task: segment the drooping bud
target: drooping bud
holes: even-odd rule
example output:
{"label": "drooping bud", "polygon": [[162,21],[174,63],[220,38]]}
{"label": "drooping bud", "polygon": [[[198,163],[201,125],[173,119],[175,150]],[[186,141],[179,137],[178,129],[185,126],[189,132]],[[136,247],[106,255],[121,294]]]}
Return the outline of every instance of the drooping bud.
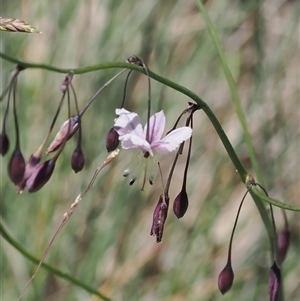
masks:
{"label": "drooping bud", "polygon": [[118,147],[119,143],[119,134],[115,131],[113,127],[112,127],[107,134],[106,139],[106,148],[108,152],[114,151]]}
{"label": "drooping bud", "polygon": [[154,211],[153,216],[153,221],[150,233],[150,235],[155,235],[156,237],[156,241],[157,243],[161,241],[163,235],[164,225],[167,217],[168,211],[169,201],[169,197],[162,194],[159,199]]}
{"label": "drooping bud", "polygon": [[7,152],[9,148],[9,141],[8,137],[5,132],[3,134],[3,131],[0,135],[0,154],[4,157]]}
{"label": "drooping bud", "polygon": [[278,299],[280,287],[281,278],[281,274],[280,269],[275,261],[274,262],[271,268],[270,267],[269,280],[269,301],[277,301]]}
{"label": "drooping bud", "polygon": [[173,209],[174,213],[178,219],[182,218],[186,212],[188,207],[188,197],[185,189],[183,188],[179,194],[178,194],[173,203]]}
{"label": "drooping bud", "polygon": [[73,153],[71,159],[71,166],[75,173],[79,172],[83,169],[85,162],[84,155],[82,149],[80,147],[76,147],[76,148]]}
{"label": "drooping bud", "polygon": [[281,264],[285,259],[289,248],[290,242],[290,232],[288,228],[284,228],[281,232],[278,237],[277,244]]}
{"label": "drooping bud", "polygon": [[138,65],[139,66],[143,67],[143,63],[142,63],[141,59],[136,56],[131,56],[129,57],[128,57],[126,61],[129,63]]}
{"label": "drooping bud", "polygon": [[32,174],[36,165],[40,162],[41,158],[42,157],[36,156],[34,153],[30,158],[26,165],[25,170],[25,172],[22,180],[18,183],[17,188],[17,193],[22,193],[26,185],[26,183],[29,178]]}
{"label": "drooping bud", "polygon": [[233,282],[234,278],[234,274],[232,268],[231,263],[228,262],[224,268],[219,275],[218,280],[218,287],[220,291],[223,295],[231,289]]}
{"label": "drooping bud", "polygon": [[20,150],[18,149],[16,149],[13,153],[10,160],[8,167],[8,170],[9,176],[12,182],[16,185],[21,181],[24,175],[25,171],[25,161],[23,156]]}
{"label": "drooping bud", "polygon": [[56,135],[54,139],[48,148],[45,152],[46,155],[58,149],[65,140],[68,140],[74,135],[78,128],[78,117],[77,115],[70,118],[63,123],[60,129]]}
{"label": "drooping bud", "polygon": [[53,172],[55,167],[56,159],[54,158],[41,163],[37,164],[34,169],[31,175],[26,182],[26,186],[28,190],[30,193],[35,192],[42,188],[49,180],[52,175]]}

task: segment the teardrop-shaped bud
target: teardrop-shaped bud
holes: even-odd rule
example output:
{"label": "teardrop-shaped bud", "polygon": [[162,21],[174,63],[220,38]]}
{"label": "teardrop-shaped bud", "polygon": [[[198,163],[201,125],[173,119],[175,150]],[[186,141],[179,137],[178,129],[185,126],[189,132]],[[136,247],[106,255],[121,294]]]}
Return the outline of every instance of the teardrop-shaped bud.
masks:
{"label": "teardrop-shaped bud", "polygon": [[79,147],[77,147],[74,151],[71,158],[71,166],[75,173],[79,172],[83,169],[85,162],[84,155],[81,148]]}
{"label": "teardrop-shaped bud", "polygon": [[65,121],[56,135],[54,139],[50,145],[45,152],[46,155],[58,149],[65,140],[68,140],[74,135],[78,128],[78,116],[76,115]]}
{"label": "teardrop-shaped bud", "polygon": [[229,291],[232,286],[234,278],[234,275],[231,264],[229,263],[226,264],[226,265],[219,275],[218,280],[218,286],[221,293],[224,294]]}
{"label": "teardrop-shaped bud", "polygon": [[41,159],[42,158],[33,154],[28,161],[25,168],[25,172],[22,180],[18,183],[17,188],[17,193],[22,193],[26,185],[26,183],[29,178],[32,174],[36,165],[40,162]]}
{"label": "teardrop-shaped bud", "polygon": [[286,255],[288,251],[290,243],[290,233],[289,229],[286,228],[282,230],[278,237],[277,245],[280,258],[281,263],[283,262],[286,257]]}
{"label": "teardrop-shaped bud", "polygon": [[111,128],[107,134],[106,139],[106,148],[108,152],[114,151],[118,147],[119,143],[119,135],[115,130],[114,128]]}
{"label": "teardrop-shaped bud", "polygon": [[41,189],[49,180],[54,170],[56,161],[55,159],[51,159],[41,163],[37,164],[34,169],[31,175],[26,182],[26,186],[28,190],[30,193],[35,192]]}
{"label": "teardrop-shaped bud", "polygon": [[8,166],[8,170],[9,176],[12,182],[16,185],[21,181],[24,175],[25,171],[25,161],[23,156],[20,150],[16,149],[13,153]]}
{"label": "teardrop-shaped bud", "polygon": [[173,209],[174,213],[178,219],[182,218],[186,212],[188,207],[188,197],[185,189],[183,188],[179,194],[178,194],[173,203]]}
{"label": "teardrop-shaped bud", "polygon": [[9,148],[9,141],[8,137],[5,132],[2,132],[0,135],[0,154],[4,157],[7,152]]}
{"label": "teardrop-shaped bud", "polygon": [[278,299],[280,286],[281,278],[281,274],[280,269],[275,261],[274,262],[271,268],[270,267],[269,280],[269,301],[277,301]]}
{"label": "teardrop-shaped bud", "polygon": [[155,208],[153,215],[153,221],[150,233],[150,235],[155,235],[156,237],[156,241],[157,243],[161,241],[163,235],[164,225],[167,217],[168,211],[169,201],[169,197],[167,196],[161,195]]}

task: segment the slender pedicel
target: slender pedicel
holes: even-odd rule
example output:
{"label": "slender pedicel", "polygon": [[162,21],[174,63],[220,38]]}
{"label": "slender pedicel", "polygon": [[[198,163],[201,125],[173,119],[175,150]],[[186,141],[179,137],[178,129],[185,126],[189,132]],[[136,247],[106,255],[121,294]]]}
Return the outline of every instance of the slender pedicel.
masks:
{"label": "slender pedicel", "polygon": [[[148,68],[142,59],[141,59],[136,56],[132,56],[127,59],[127,62],[143,67],[148,79],[148,98],[147,117],[147,122],[149,125],[149,122],[151,114],[151,82],[148,70]],[[150,128],[148,127],[147,126],[146,139],[149,143],[150,139]]]}
{"label": "slender pedicel", "polygon": [[280,263],[282,263],[285,259],[289,248],[290,242],[290,232],[286,214],[285,210],[281,209],[282,212],[284,220],[284,226],[280,233],[278,237],[277,244],[278,251],[279,255]]}
{"label": "slender pedicel", "polygon": [[234,274],[232,269],[231,260],[231,256],[233,239],[241,209],[246,196],[250,190],[253,185],[254,184],[251,184],[244,195],[240,204],[238,210],[231,235],[230,240],[228,251],[228,255],[227,262],[224,268],[219,275],[218,282],[218,287],[222,294],[224,294],[228,291],[229,291],[233,283],[234,278]]}
{"label": "slender pedicel", "polygon": [[125,81],[123,93],[123,99],[122,97],[121,107],[119,108],[123,108],[125,103],[126,98],[127,88],[129,78],[133,71],[134,70],[130,70],[127,75]]}
{"label": "slender pedicel", "polygon": [[78,123],[79,133],[77,142],[77,146],[73,152],[71,159],[71,166],[75,173],[77,173],[83,169],[85,163],[84,154],[81,147],[82,139],[82,135],[81,118],[79,114],[79,110],[78,105],[77,98],[74,87],[73,86],[71,82],[70,85],[70,86],[73,93],[75,103],[78,119]]}

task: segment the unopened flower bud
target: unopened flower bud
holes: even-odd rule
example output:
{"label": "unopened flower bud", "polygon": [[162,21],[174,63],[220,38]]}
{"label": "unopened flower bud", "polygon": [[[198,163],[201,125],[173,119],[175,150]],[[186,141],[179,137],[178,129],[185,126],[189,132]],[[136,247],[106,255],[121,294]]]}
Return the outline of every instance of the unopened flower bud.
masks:
{"label": "unopened flower bud", "polygon": [[48,154],[56,150],[60,147],[63,142],[68,140],[74,135],[78,128],[78,116],[76,115],[65,121],[56,135],[54,139],[48,148],[45,152],[45,154]]}
{"label": "unopened flower bud", "polygon": [[85,162],[84,155],[82,149],[79,147],[77,147],[74,151],[71,158],[71,166],[75,173],[79,172],[83,169]]}
{"label": "unopened flower bud", "polygon": [[67,74],[61,86],[61,92],[64,93],[68,90],[69,85],[73,77],[73,75],[71,74]]}
{"label": "unopened flower bud", "polygon": [[188,197],[185,189],[183,188],[181,192],[178,194],[173,203],[173,210],[178,219],[183,217],[187,210],[188,206]]}
{"label": "unopened flower bud", "polygon": [[155,208],[153,215],[153,221],[150,233],[150,235],[155,235],[156,237],[156,241],[157,243],[161,241],[163,234],[164,226],[167,216],[168,212],[169,198],[168,196],[161,195]]}
{"label": "unopened flower bud", "polygon": [[32,174],[36,165],[40,162],[41,158],[40,157],[33,154],[28,161],[25,168],[25,172],[23,177],[21,181],[18,183],[17,188],[17,193],[22,193],[26,185],[26,183],[29,178]]}
{"label": "unopened flower bud", "polygon": [[141,59],[136,56],[131,56],[129,57],[128,57],[126,61],[129,63],[134,64],[141,66],[143,66],[143,64],[141,60]]}
{"label": "unopened flower bud", "polygon": [[269,280],[269,301],[277,301],[278,299],[279,292],[281,279],[281,274],[280,269],[278,266],[275,261],[274,262],[271,268],[270,267]]}
{"label": "unopened flower bud", "polygon": [[0,134],[0,154],[4,157],[7,152],[9,148],[9,141],[8,137],[5,132]]}
{"label": "unopened flower bud", "polygon": [[286,228],[282,230],[278,237],[277,245],[280,258],[281,263],[283,262],[286,257],[287,252],[289,248],[290,242],[290,233],[289,229]]}
{"label": "unopened flower bud", "polygon": [[234,278],[234,275],[231,264],[229,263],[226,264],[226,265],[219,275],[218,282],[218,286],[221,293],[224,294],[229,291],[232,286]]}
{"label": "unopened flower bud", "polygon": [[26,186],[29,192],[35,192],[42,188],[49,180],[54,170],[55,164],[55,159],[51,159],[46,161],[35,166],[35,167],[31,175],[26,182]]}
{"label": "unopened flower bud", "polygon": [[9,163],[8,168],[9,176],[12,182],[16,185],[21,181],[24,175],[25,171],[25,161],[23,156],[20,150],[16,149],[13,153]]}
{"label": "unopened flower bud", "polygon": [[111,128],[107,134],[106,139],[106,148],[108,152],[114,151],[118,147],[119,143],[119,134],[113,129],[115,128]]}

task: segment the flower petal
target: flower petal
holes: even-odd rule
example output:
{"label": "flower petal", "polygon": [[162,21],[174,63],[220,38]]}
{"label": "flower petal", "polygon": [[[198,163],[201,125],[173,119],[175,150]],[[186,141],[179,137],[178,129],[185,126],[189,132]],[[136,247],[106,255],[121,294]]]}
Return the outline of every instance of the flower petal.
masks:
{"label": "flower petal", "polygon": [[161,153],[166,153],[171,152],[177,149],[182,142],[190,138],[192,134],[192,129],[189,127],[182,127],[177,129],[176,129],[171,132],[165,137],[161,140],[151,144],[151,148],[156,150]]}
{"label": "flower petal", "polygon": [[133,134],[127,134],[119,137],[123,149],[139,149],[145,152],[149,152],[150,155],[153,156],[153,152],[152,151],[149,143],[144,139],[140,137]]}
{"label": "flower petal", "polygon": [[114,128],[116,131],[120,136],[128,134],[133,134],[142,138],[144,138],[144,134],[142,126],[140,120],[139,116],[135,113],[130,112],[124,109],[116,109],[116,114],[120,116],[119,117],[115,119]]}
{"label": "flower petal", "polygon": [[[149,124],[150,124],[149,133],[149,140],[150,144],[155,142],[159,141],[162,136],[163,133],[165,128],[165,116],[162,110],[159,112],[150,117]],[[147,134],[148,122],[145,126],[144,132],[145,138]]]}

